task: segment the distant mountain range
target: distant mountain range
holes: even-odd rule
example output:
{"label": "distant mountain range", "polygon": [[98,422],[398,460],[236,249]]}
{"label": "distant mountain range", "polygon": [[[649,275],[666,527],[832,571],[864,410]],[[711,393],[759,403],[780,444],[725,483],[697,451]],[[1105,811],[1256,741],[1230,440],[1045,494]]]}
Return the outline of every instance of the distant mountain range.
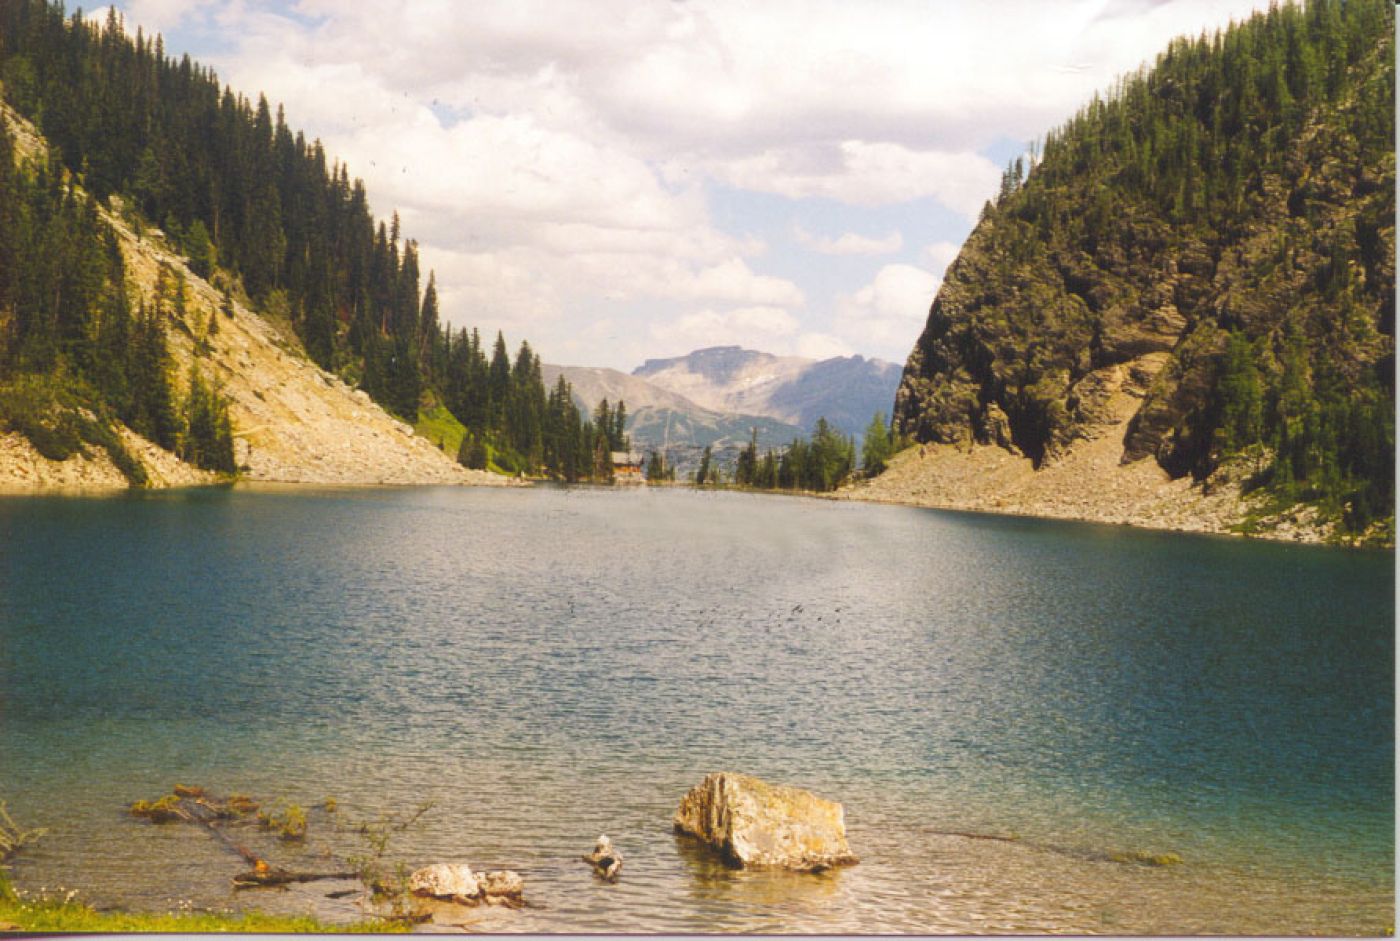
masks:
{"label": "distant mountain range", "polygon": [[902,371],[900,365],[860,356],[837,357],[819,361],[796,357],[781,357],[736,346],[722,346],[698,350],[683,357],[649,360],[632,374],[716,411],[760,415],[798,426],[807,434],[822,416],[846,434],[861,436],[876,412],[883,412],[888,420]]}
{"label": "distant mountain range", "polygon": [[609,368],[544,365],[541,372],[546,386],[553,386],[561,374],[572,385],[576,405],[589,417],[603,398],[614,406],[620,401],[625,402],[628,410],[627,430],[637,450],[663,448],[740,448],[748,443],[752,428],[758,428],[760,447],[778,447],[805,433],[801,428],[763,415],[734,413],[705,407],[682,395],[642,378]]}
{"label": "distant mountain range", "polygon": [[541,372],[548,387],[562,374],[573,387],[576,404],[590,413],[604,397],[612,404],[625,401],[628,411],[628,431],[637,450],[666,449],[671,460],[683,468],[696,461],[702,449],[710,445],[723,463],[748,444],[752,429],[757,429],[760,448],[779,448],[809,433],[822,416],[844,433],[860,438],[876,410],[889,415],[902,368],[892,363],[855,356],[818,361],[726,346],[698,350],[682,357],[648,360],[631,374],[608,368],[544,365]]}

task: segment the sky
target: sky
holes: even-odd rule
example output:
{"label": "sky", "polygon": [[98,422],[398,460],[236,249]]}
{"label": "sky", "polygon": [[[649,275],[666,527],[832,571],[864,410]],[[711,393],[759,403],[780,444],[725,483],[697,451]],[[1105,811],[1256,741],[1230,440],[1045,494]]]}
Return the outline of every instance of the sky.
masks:
{"label": "sky", "polygon": [[127,0],[117,3],[129,31],[160,32],[168,54],[191,53],[237,91],[284,104],[288,121],[364,180],[376,216],[399,212],[405,236],[418,240],[423,268],[435,270],[444,320],[493,336],[502,329],[512,348],[525,338],[547,362],[632,369],[646,360],[727,344],[813,358],[857,354],[903,363],[919,334],[943,274],[1010,161],[1120,76],[1152,60],[1172,36],[1215,30],[1265,4],[1263,0],[988,0],[984,2],[853,0],[473,0]]}

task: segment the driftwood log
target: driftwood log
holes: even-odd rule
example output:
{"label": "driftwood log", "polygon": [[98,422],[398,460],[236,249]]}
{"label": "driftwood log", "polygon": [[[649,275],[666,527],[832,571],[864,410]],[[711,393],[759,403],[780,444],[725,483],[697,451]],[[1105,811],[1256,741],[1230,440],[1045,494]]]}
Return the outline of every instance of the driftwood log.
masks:
{"label": "driftwood log", "polygon": [[176,785],[172,794],[153,802],[137,801],[129,807],[132,815],[157,823],[182,822],[200,827],[227,848],[240,857],[252,868],[232,877],[232,883],[238,889],[272,887],[323,880],[356,879],[360,874],[349,871],[327,872],[302,872],[275,866],[232,838],[224,828],[231,823],[246,820],[258,811],[259,804],[246,797],[236,795],[229,798],[214,797],[199,787]]}
{"label": "driftwood log", "polygon": [[4,801],[0,801],[0,863],[20,851],[24,847],[35,842],[47,832],[44,828],[25,830],[18,826],[8,812]]}

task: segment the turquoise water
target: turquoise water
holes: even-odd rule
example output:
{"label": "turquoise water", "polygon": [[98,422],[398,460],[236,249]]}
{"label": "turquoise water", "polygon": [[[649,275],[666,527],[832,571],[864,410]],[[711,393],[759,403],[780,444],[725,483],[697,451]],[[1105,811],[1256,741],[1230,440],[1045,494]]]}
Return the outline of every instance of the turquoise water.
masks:
{"label": "turquoise water", "polygon": [[[482,930],[876,932],[1375,933],[1394,923],[1394,555],[889,507],[685,490],[443,490],[207,490],[94,499],[0,498],[0,794],[18,820],[51,833],[14,865],[21,887],[74,887],[96,904],[152,909],[248,906],[353,919],[353,902],[324,897],[337,884],[313,883],[290,892],[233,894],[227,881],[241,862],[194,828],[152,826],[124,817],[123,805],[183,782],[312,804],[329,795],[361,819],[434,800],[420,827],[396,835],[390,854],[413,864],[451,858],[524,873],[530,908],[474,916]],[[715,769],[742,770],[843,801],[858,867],[816,876],[727,872],[670,834],[669,819],[684,791]],[[317,852],[365,852],[316,812],[307,849],[270,848],[280,861],[317,870]],[[577,858],[605,831],[628,858],[618,885],[597,884]],[[1160,869],[1111,861],[1113,852],[1178,853],[1184,864]],[[964,833],[1013,835],[1016,842],[968,839]]]}

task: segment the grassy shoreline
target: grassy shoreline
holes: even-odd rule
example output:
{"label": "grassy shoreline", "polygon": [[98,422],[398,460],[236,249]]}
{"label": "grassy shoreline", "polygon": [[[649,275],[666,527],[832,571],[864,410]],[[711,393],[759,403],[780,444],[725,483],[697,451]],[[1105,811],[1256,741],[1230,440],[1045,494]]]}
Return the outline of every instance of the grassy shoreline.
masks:
{"label": "grassy shoreline", "polygon": [[168,933],[331,933],[338,934],[401,933],[408,930],[407,924],[377,920],[366,920],[345,924],[324,922],[309,916],[273,915],[255,911],[241,912],[215,912],[193,911],[154,913],[119,911],[97,911],[76,898],[74,894],[28,897],[14,889],[0,871],[0,935],[18,932],[81,932],[104,933],[153,932]]}

